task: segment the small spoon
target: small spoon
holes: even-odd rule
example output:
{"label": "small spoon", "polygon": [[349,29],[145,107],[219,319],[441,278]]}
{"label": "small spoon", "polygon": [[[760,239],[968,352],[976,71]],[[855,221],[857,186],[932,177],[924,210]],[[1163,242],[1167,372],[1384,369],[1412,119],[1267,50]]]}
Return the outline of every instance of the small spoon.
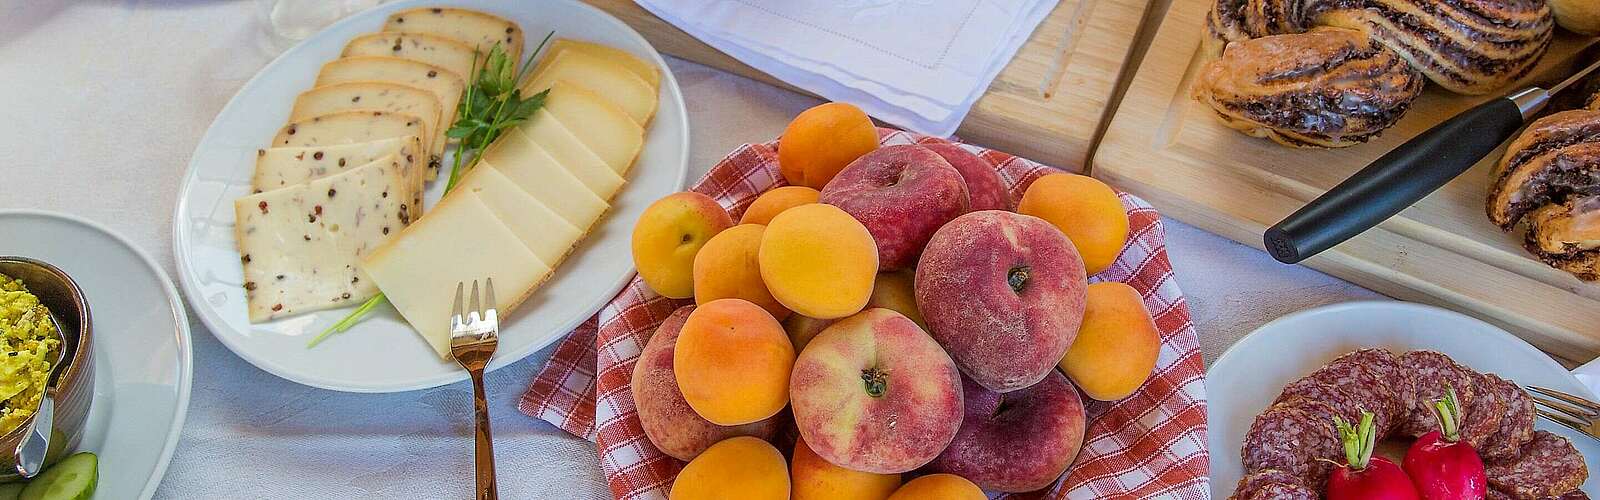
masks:
{"label": "small spoon", "polygon": [[50,447],[50,441],[53,428],[54,399],[52,390],[55,386],[56,377],[59,373],[60,364],[65,357],[66,343],[59,323],[52,313],[50,320],[53,327],[54,336],[58,346],[55,357],[50,366],[50,374],[43,389],[38,408],[26,426],[27,431],[14,452],[15,470],[24,478],[31,478],[41,472]]}

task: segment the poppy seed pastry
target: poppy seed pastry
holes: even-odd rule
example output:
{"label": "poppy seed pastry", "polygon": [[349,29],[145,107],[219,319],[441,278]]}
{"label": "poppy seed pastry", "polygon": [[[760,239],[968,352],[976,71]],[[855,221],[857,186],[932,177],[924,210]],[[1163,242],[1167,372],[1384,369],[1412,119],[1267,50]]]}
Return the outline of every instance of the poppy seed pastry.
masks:
{"label": "poppy seed pastry", "polygon": [[1488,219],[1503,230],[1510,231],[1523,221],[1527,221],[1526,248],[1545,263],[1589,281],[1600,280],[1600,111],[1582,109],[1556,113],[1537,120],[1509,145],[1505,155],[1492,173],[1487,205]]}

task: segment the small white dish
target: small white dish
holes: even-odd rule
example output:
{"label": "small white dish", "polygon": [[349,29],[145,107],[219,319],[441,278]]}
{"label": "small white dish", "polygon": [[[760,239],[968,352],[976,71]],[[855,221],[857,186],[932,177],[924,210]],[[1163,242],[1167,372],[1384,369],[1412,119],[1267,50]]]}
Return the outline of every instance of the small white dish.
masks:
{"label": "small white dish", "polygon": [[[548,281],[502,323],[499,348],[489,370],[515,362],[554,342],[594,314],[625,285],[634,273],[629,242],[633,223],[650,203],[682,188],[686,176],[689,133],[684,102],[677,83],[661,56],[632,28],[596,8],[571,0],[512,1],[508,0],[406,0],[380,5],[337,23],[297,45],[263,68],[222,110],[199,143],[181,185],[174,223],[174,251],[181,285],[200,320],[234,353],[267,372],[304,385],[349,392],[393,392],[428,388],[466,379],[467,375],[457,364],[439,359],[390,305],[375,309],[366,320],[308,350],[307,342],[354,308],[323,311],[260,324],[248,322],[239,253],[235,245],[233,199],[247,194],[257,149],[264,147],[286,119],[296,95],[311,86],[322,63],[337,58],[346,42],[357,35],[378,30],[390,12],[418,6],[457,6],[497,14],[519,23],[526,33],[528,52],[547,34],[609,44],[657,64],[663,72],[659,109],[653,119],[642,152],[606,216]],[[430,208],[441,197],[445,182],[435,180],[428,189],[425,205]],[[449,300],[449,291],[441,291],[441,300]]]}
{"label": "small white dish", "polygon": [[[1420,349],[1439,351],[1477,371],[1494,374],[1523,385],[1538,385],[1596,399],[1571,373],[1535,347],[1497,327],[1471,317],[1435,307],[1401,302],[1350,302],[1301,311],[1267,323],[1236,343],[1212,364],[1207,373],[1209,446],[1213,498],[1230,498],[1242,473],[1240,453],[1243,437],[1254,420],[1281,391],[1283,386],[1305,375],[1341,354],[1362,348],[1381,347],[1396,353]],[[1582,490],[1595,494],[1595,474],[1600,473],[1600,441],[1540,418],[1535,427],[1567,437],[1584,456],[1591,474]]]}
{"label": "small white dish", "polygon": [[147,254],[99,224],[68,215],[26,210],[0,210],[0,234],[21,236],[0,239],[0,254],[23,256],[45,261],[63,270],[81,286],[93,315],[96,374],[93,398],[78,451],[94,451],[99,457],[98,485],[94,499],[151,498],[161,482],[182,430],[190,395],[192,364],[190,333],[183,303],[165,272]]}

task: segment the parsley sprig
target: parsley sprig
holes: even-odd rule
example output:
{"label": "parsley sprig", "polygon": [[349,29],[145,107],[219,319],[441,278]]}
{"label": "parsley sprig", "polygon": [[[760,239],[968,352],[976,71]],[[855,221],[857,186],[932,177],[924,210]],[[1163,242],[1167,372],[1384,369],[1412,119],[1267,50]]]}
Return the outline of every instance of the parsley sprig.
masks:
{"label": "parsley sprig", "polygon": [[[457,140],[457,148],[445,189],[447,194],[454,188],[464,172],[475,165],[488,147],[507,130],[524,122],[544,105],[548,89],[524,98],[521,88],[533,66],[532,61],[555,33],[550,31],[520,67],[496,42],[481,61],[475,56],[473,63],[473,83],[465,89],[458,105],[455,120],[445,136]],[[308,343],[307,348],[314,347],[333,334],[346,331],[364,319],[369,312],[386,301],[385,295],[380,292],[314,338]]]}

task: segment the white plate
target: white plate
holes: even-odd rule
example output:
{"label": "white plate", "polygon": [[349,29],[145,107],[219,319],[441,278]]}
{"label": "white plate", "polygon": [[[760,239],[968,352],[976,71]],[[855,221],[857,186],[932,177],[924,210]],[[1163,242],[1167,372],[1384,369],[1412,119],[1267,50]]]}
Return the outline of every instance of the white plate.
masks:
{"label": "white plate", "polygon": [[[1209,442],[1213,498],[1229,498],[1242,474],[1240,446],[1254,418],[1279,394],[1283,386],[1347,352],[1368,347],[1381,347],[1397,353],[1418,349],[1436,350],[1477,371],[1495,374],[1524,385],[1539,385],[1595,399],[1569,372],[1539,350],[1495,326],[1461,314],[1429,306],[1398,302],[1354,302],[1309,309],[1274,320],[1244,337],[1213,363],[1207,373]],[[1594,472],[1600,471],[1600,442],[1539,418],[1535,427],[1567,437],[1583,455],[1592,474],[1582,490],[1594,494]]]}
{"label": "white plate", "polygon": [[79,284],[86,296],[94,325],[95,387],[80,450],[96,452],[99,457],[98,487],[94,499],[128,498],[135,491],[141,499],[149,499],[160,484],[183,426],[190,395],[192,360],[188,325],[182,302],[169,278],[150,257],[123,238],[95,223],[62,214],[20,210],[0,210],[0,246],[0,255],[17,255],[43,260],[63,270]]}
{"label": "white plate", "polygon": [[[321,64],[337,57],[346,41],[357,35],[378,30],[389,13],[414,6],[450,5],[482,10],[514,20],[526,31],[528,52],[552,29],[557,37],[584,39],[619,47],[658,65],[663,73],[659,108],[650,126],[644,149],[607,215],[545,285],[504,321],[498,350],[489,370],[512,363],[555,341],[595,313],[626,284],[634,272],[630,251],[630,228],[647,205],[683,186],[688,152],[688,126],[680,88],[658,53],[637,33],[618,20],[594,8],[573,1],[411,0],[388,3],[341,21],[287,51],[250,80],[219,114],[195,150],[180,190],[174,225],[175,254],[181,284],[197,315],[229,349],[261,369],[301,384],[342,391],[389,392],[427,388],[466,379],[461,367],[440,360],[391,306],[380,307],[365,321],[309,350],[306,342],[351,311],[350,307],[253,325],[248,320],[238,252],[235,245],[233,199],[247,194],[256,150],[266,145],[285,120],[296,94],[310,87]],[[433,182],[426,199],[430,207],[442,194],[444,182]]]}

